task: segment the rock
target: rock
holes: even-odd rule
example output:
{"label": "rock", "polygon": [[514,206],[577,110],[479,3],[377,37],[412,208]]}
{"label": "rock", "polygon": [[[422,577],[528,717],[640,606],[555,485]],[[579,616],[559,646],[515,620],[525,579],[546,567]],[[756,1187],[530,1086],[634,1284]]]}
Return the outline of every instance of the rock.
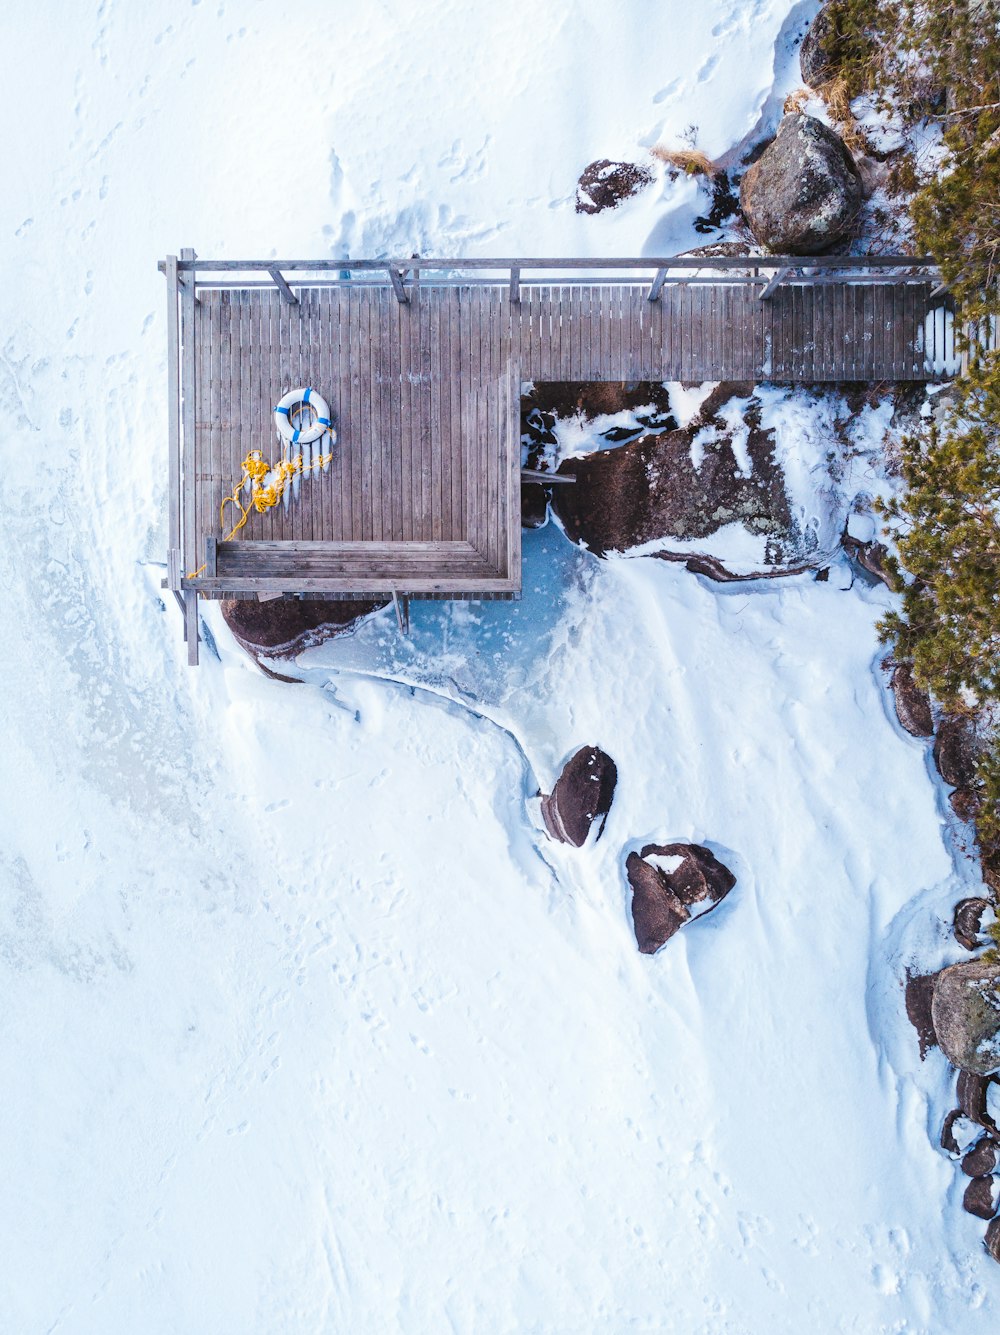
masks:
{"label": "rock", "polygon": [[578,181],[576,196],[576,213],[594,214],[618,207],[623,201],[639,192],[653,181],[653,173],[646,167],[636,163],[598,160],[586,166]]}
{"label": "rock", "polygon": [[984,1245],[987,1251],[992,1258],[1000,1263],[1000,1218],[995,1218],[990,1224],[986,1232],[984,1240]]}
{"label": "rock", "polygon": [[932,1022],[931,1005],[935,975],[918,975],[907,973],[904,993],[907,1016],[917,1032],[921,1060],[925,1058],[927,1052],[937,1044]]}
{"label": "rock", "polygon": [[963,1156],[975,1142],[981,1131],[980,1127],[967,1118],[961,1109],[954,1109],[947,1114],[943,1125],[940,1142],[943,1149],[949,1154],[955,1157]]}
{"label": "rock", "polygon": [[[762,539],[761,573],[788,573],[787,566],[802,569],[801,552],[805,537],[797,530],[786,494],[782,472],[774,458],[773,436],[759,426],[751,385],[724,384],[717,387],[688,427],[647,434],[619,446],[564,461],[559,471],[575,474],[576,483],[555,488],[552,505],[568,536],[597,555],[613,551],[628,551],[644,543],[674,538],[684,541],[687,551],[658,553],[670,559],[697,560],[687,543],[707,539],[726,524],[737,523]],[[751,466],[748,477],[743,475],[733,449],[733,411],[726,406],[746,395],[745,449]],[[711,437],[696,468],[692,459],[694,439],[706,429]]]}
{"label": "rock", "polygon": [[385,601],[371,600],[360,601],[297,599],[282,599],[260,602],[253,600],[228,600],[221,603],[222,615],[237,641],[269,675],[274,675],[259,662],[261,658],[293,658],[305,650],[352,629],[360,620],[388,605]]}
{"label": "rock", "polygon": [[735,875],[704,846],[681,843],[664,845],[645,845],[638,854],[630,853],[626,861],[626,873],[633,893],[631,909],[636,939],[641,953],[654,953],[692,917],[712,910],[729,892],[736,883]]}
{"label": "rock", "polygon": [[991,1083],[990,1079],[982,1075],[966,1071],[960,1071],[957,1083],[957,1100],[960,1107],[969,1119],[981,1126],[996,1131],[996,1125],[989,1113],[987,1099],[987,1092]]}
{"label": "rock", "polygon": [[950,966],[936,975],[932,999],[932,1022],[939,1045],[947,1058],[957,1069],[981,1075],[988,1075],[1000,1070],[1000,965],[990,964],[979,958]]}
{"label": "rock", "polygon": [[535,529],[543,527],[546,521],[548,512],[548,497],[544,485],[537,482],[530,482],[524,481],[521,486],[521,524],[524,529]]}
{"label": "rock", "polygon": [[913,678],[912,667],[909,663],[900,663],[894,669],[890,682],[894,695],[896,713],[900,724],[907,732],[916,737],[928,737],[933,735],[933,722],[929,698],[926,692],[916,684]]}
{"label": "rock", "polygon": [[641,953],[653,954],[675,934],[691,917],[690,910],[673,894],[659,870],[644,861],[635,853],[630,853],[626,861],[626,873],[633,893],[631,909],[636,940]]}
{"label": "rock", "polygon": [[952,787],[972,787],[976,779],[977,743],[974,730],[970,722],[962,716],[952,716],[943,720],[939,725],[933,751],[936,767],[943,780]]}
{"label": "rock", "polygon": [[546,829],[553,839],[579,847],[584,844],[595,821],[601,821],[595,838],[600,838],[612,802],[617,780],[617,770],[613,760],[596,746],[586,746],[577,751],[565,765],[550,795],[542,797],[541,810]]}
{"label": "rock", "polygon": [[967,1185],[963,1199],[963,1207],[969,1213],[986,1220],[992,1220],[996,1214],[1000,1189],[997,1177],[974,1177]]}
{"label": "rock", "polygon": [[1000,1142],[986,1135],[974,1147],[967,1151],[961,1162],[961,1171],[969,1177],[984,1177],[993,1174],[1000,1165]]}
{"label": "rock", "polygon": [[821,8],[809,27],[800,49],[800,65],[803,81],[814,89],[830,81],[835,75],[839,58],[839,38],[835,16],[831,13],[832,5],[826,2]]}
{"label": "rock", "polygon": [[963,898],[955,907],[953,924],[955,938],[966,950],[973,951],[978,949],[982,943],[980,936],[982,919],[991,906],[987,899],[980,897]]}
{"label": "rock", "polygon": [[803,255],[823,253],[850,236],[856,226],[863,201],[863,183],[852,156],[837,133],[815,118],[794,112],[782,118],[775,140],[747,171],[741,184],[740,199],[743,212],[756,240],[774,253]]}
{"label": "rock", "polygon": [[842,543],[846,553],[865,573],[889,587],[893,588],[893,579],[885,564],[888,551],[884,544],[874,540],[863,542],[846,535]]}

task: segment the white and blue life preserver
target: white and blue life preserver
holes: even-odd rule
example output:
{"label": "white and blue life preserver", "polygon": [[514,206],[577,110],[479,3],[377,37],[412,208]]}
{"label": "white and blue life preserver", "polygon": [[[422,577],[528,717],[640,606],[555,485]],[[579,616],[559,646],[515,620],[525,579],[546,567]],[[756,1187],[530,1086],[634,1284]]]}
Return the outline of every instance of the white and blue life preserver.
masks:
{"label": "white and blue life preserver", "polygon": [[[337,435],[333,430],[329,407],[320,394],[309,386],[292,390],[285,394],[274,410],[275,426],[281,438],[290,445],[306,445],[318,440],[327,432],[335,440]],[[291,420],[306,404],[315,412],[316,418],[312,425],[305,428],[294,427]]]}

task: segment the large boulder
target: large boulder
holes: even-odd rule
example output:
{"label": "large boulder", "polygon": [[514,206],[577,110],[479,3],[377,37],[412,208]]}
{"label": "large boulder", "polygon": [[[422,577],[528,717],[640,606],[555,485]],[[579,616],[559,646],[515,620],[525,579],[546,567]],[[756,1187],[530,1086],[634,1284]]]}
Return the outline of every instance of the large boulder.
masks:
{"label": "large boulder", "polygon": [[626,861],[626,872],[632,891],[632,916],[637,943],[642,953],[653,954],[689,920],[713,909],[729,892],[736,883],[735,875],[707,848],[696,844],[674,843],[665,845],[646,845],[637,853],[630,853]]}
{"label": "large boulder", "polygon": [[992,1258],[1000,1263],[1000,1216],[993,1219],[986,1231],[984,1241],[984,1245],[987,1251]]}
{"label": "large boulder", "polygon": [[978,747],[974,728],[971,722],[963,716],[952,716],[943,720],[938,729],[933,751],[936,766],[944,782],[955,788],[966,788],[975,785]]}
{"label": "large boulder", "polygon": [[800,48],[800,66],[803,79],[811,88],[819,88],[834,77],[839,62],[840,42],[835,15],[831,12],[833,7],[829,2],[823,5],[811,24]]}
{"label": "large boulder", "polygon": [[360,620],[387,605],[386,601],[370,600],[279,599],[262,602],[255,600],[225,600],[221,605],[223,618],[237,641],[266,672],[260,659],[292,659],[305,650],[352,629]]}
{"label": "large boulder", "polygon": [[652,182],[653,174],[648,167],[636,163],[598,160],[586,166],[578,181],[576,196],[576,209],[578,213],[593,214],[618,207],[624,200],[639,192]]}
{"label": "large boulder", "polygon": [[617,771],[614,761],[596,746],[585,746],[575,753],[565,765],[551,794],[541,798],[541,812],[546,829],[553,839],[579,847],[584,844],[594,823],[599,822],[596,838],[600,838],[612,802],[617,780]]}
{"label": "large boulder", "polygon": [[900,663],[895,668],[892,674],[890,685],[893,692],[896,712],[899,723],[912,736],[924,738],[933,735],[933,722],[929,698],[926,692],[917,685],[913,677],[912,666],[907,663]]}
{"label": "large boulder", "polygon": [[864,197],[862,179],[849,151],[837,133],[817,119],[797,112],[784,116],[774,140],[744,175],[740,193],[741,207],[756,240],[774,253],[800,255],[821,254],[849,237],[856,227]]}
{"label": "large boulder", "polygon": [[980,1075],[988,1075],[1000,1070],[1000,965],[987,963],[981,958],[955,964],[943,970],[936,976],[932,1000],[932,1020],[938,1043],[948,1059],[957,1069]]}
{"label": "large boulder", "polygon": [[[615,448],[565,460],[558,471],[576,476],[575,484],[554,487],[552,506],[568,537],[598,555],[628,551],[650,542],[665,544],[661,555],[692,562],[694,542],[711,547],[710,537],[728,524],[739,524],[759,539],[761,573],[786,573],[790,568],[801,569],[802,536],[796,528],[781,469],[775,461],[773,434],[760,427],[751,385],[721,384],[714,390],[690,424],[683,428],[642,435]],[[733,442],[737,433],[750,468],[740,468]],[[668,550],[670,539],[679,539],[676,556]],[[736,422],[737,412],[745,412],[745,422]],[[749,398],[746,407],[731,401]],[[695,444],[710,437],[709,445]]]}

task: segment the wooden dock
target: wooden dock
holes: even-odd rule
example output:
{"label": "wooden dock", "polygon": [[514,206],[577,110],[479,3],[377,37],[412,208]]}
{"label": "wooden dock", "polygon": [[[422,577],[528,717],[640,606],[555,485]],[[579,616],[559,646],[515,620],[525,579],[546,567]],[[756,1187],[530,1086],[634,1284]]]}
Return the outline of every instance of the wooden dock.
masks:
{"label": "wooden dock", "polygon": [[[516,596],[520,589],[520,394],[523,381],[918,381],[938,378],[955,353],[951,322],[927,320],[930,310],[946,310],[930,263],[912,259],[812,261],[742,257],[735,260],[353,262],[349,277],[327,262],[203,262],[186,252],[162,264],[169,288],[170,538],[168,585],[182,602],[191,658],[197,655],[197,598],[272,596]],[[338,436],[328,465],[297,482],[289,503],[257,514],[228,542],[219,506],[241,478],[243,457],[255,449],[272,461],[281,456],[272,410],[284,393],[296,386],[313,386],[329,403]],[[615,269],[614,282],[581,271],[586,267]],[[563,268],[529,283],[527,270]]]}

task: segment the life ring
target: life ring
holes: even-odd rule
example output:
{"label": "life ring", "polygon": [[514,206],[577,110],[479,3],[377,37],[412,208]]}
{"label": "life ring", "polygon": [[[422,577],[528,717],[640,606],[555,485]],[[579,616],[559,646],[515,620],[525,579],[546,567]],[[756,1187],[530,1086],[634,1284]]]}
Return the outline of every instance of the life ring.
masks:
{"label": "life ring", "polygon": [[[282,439],[289,444],[309,444],[320,439],[327,431],[335,439],[329,407],[320,394],[309,386],[292,390],[285,394],[274,410],[275,426]],[[316,421],[304,430],[292,426],[292,413],[308,404],[316,413]]]}

